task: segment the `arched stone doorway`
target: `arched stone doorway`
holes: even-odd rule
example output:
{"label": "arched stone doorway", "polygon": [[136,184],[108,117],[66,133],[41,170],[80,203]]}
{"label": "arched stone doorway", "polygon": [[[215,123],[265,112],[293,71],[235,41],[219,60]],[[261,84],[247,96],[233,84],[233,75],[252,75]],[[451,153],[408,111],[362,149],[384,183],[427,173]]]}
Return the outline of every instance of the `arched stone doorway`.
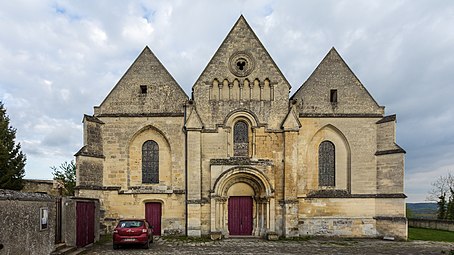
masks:
{"label": "arched stone doorway", "polygon": [[268,179],[261,171],[254,168],[244,167],[235,167],[224,172],[219,176],[214,184],[211,197],[211,232],[216,233],[221,233],[227,237],[233,235],[243,235],[264,236],[269,232],[275,232],[275,209],[274,191],[272,188]]}

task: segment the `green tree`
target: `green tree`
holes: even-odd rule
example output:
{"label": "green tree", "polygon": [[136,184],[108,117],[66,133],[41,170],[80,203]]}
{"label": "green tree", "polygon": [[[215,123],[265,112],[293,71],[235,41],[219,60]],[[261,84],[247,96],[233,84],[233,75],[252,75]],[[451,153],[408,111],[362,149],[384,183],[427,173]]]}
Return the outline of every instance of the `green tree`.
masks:
{"label": "green tree", "polygon": [[25,172],[24,168],[26,159],[25,155],[22,153],[20,143],[16,144],[15,142],[16,134],[16,129],[10,126],[10,120],[6,113],[3,103],[0,100],[0,189],[6,189],[21,190],[23,187],[23,179]]}
{"label": "green tree", "polygon": [[406,206],[406,218],[411,219],[409,218],[414,218],[414,214],[413,212],[408,205],[407,203]]}
{"label": "green tree", "polygon": [[450,220],[454,220],[454,191],[451,187],[450,190],[450,196],[447,205],[446,215],[446,219]]}
{"label": "green tree", "polygon": [[446,198],[445,194],[443,194],[439,197],[439,201],[437,202],[438,206],[437,220],[438,219],[446,219]]}
{"label": "green tree", "polygon": [[62,195],[69,196],[73,196],[75,191],[76,181],[76,166],[73,160],[70,162],[65,162],[61,164],[58,168],[54,166],[50,168],[53,170],[54,181],[55,179],[63,184],[63,191]]}

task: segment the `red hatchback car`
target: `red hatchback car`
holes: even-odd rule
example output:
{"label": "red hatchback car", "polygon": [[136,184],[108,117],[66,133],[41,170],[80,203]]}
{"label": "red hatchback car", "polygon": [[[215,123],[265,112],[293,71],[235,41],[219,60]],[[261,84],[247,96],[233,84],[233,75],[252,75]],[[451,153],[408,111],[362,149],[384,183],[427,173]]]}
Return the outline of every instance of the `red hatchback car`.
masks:
{"label": "red hatchback car", "polygon": [[153,241],[153,235],[152,226],[150,226],[146,220],[142,219],[126,219],[124,220],[120,220],[113,232],[113,249],[118,249],[120,245],[124,245],[137,244],[143,245],[144,248],[148,249]]}

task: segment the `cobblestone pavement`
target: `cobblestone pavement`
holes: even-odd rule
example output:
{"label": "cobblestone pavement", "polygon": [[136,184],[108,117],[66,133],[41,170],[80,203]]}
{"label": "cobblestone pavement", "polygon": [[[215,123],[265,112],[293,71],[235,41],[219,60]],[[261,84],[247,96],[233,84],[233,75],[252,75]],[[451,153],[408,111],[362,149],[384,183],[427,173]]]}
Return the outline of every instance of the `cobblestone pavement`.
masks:
{"label": "cobblestone pavement", "polygon": [[268,241],[261,239],[225,239],[221,241],[195,241],[172,239],[166,239],[156,238],[154,242],[149,250],[142,249],[137,247],[127,247],[113,251],[111,243],[99,244],[95,245],[83,254],[87,255],[108,254],[177,254],[181,255],[192,254],[280,254],[343,254],[347,255],[372,254],[392,255],[427,254],[445,254],[447,255],[454,254],[454,243],[418,241],[399,242],[395,241],[387,241],[371,239],[347,240],[340,239],[294,240]]}

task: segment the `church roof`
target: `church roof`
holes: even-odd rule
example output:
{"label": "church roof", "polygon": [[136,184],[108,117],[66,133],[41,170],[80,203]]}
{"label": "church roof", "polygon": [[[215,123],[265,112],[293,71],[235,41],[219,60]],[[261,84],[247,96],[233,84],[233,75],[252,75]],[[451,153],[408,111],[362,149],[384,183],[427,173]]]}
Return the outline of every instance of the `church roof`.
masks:
{"label": "church roof", "polygon": [[105,115],[121,113],[128,114],[175,113],[183,112],[182,106],[187,99],[187,95],[147,45],[126,72],[110,92],[98,108],[97,114]]}
{"label": "church roof", "polygon": [[[327,54],[309,77],[295,93],[289,98],[292,100],[296,99],[303,105],[300,109],[300,113],[313,114],[326,113],[326,109],[332,107],[337,113],[344,114],[358,113],[363,114],[372,114],[383,115],[383,107],[378,104],[361,82],[342,58],[334,46]],[[331,105],[329,92],[333,90],[340,95],[335,97],[340,99]],[[317,109],[323,111],[317,113]]]}

